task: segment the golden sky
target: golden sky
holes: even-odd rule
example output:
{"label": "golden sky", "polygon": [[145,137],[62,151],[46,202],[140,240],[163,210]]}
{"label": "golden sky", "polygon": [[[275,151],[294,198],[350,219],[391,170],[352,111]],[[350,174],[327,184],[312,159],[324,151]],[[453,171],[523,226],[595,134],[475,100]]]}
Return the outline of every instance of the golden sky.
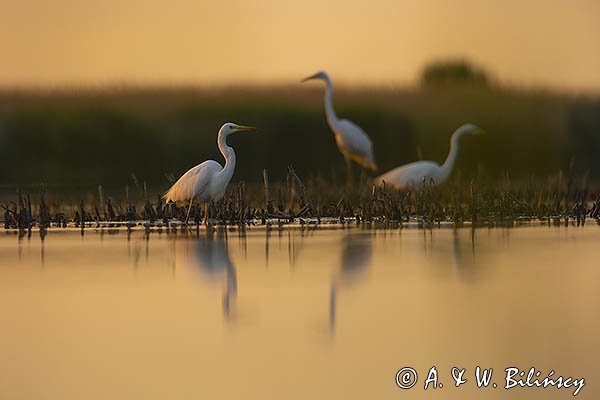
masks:
{"label": "golden sky", "polygon": [[464,57],[486,68],[502,83],[579,90],[600,90],[600,0],[504,0],[492,1],[470,0],[330,0],[272,0],[218,1],[188,0],[0,0],[0,85],[95,85],[129,83],[142,84],[217,84],[294,82],[317,69],[327,69],[337,83],[388,85],[414,84],[424,63],[446,57]]}

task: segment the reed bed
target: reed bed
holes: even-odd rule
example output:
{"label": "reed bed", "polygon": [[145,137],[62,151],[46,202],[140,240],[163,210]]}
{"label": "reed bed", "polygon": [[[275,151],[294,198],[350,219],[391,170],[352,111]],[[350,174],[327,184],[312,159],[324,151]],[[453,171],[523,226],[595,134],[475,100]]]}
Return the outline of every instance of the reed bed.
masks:
{"label": "reed bed", "polygon": [[[497,226],[509,226],[524,222],[540,221],[550,225],[573,224],[579,226],[585,224],[588,217],[600,223],[600,190],[590,187],[586,179],[576,179],[562,175],[544,180],[513,181],[507,178],[492,183],[480,178],[467,181],[457,178],[439,188],[426,181],[419,190],[399,191],[389,187],[373,185],[368,177],[363,176],[352,184],[336,184],[318,177],[302,180],[293,168],[289,166],[285,181],[269,182],[269,173],[264,169],[262,183],[247,184],[243,181],[230,185],[224,199],[207,205],[193,204],[187,226],[222,225],[243,228],[260,225],[279,225],[296,224],[305,225],[363,223],[400,227],[408,223],[415,223],[421,227],[434,227],[443,223]],[[33,229],[103,227],[176,227],[184,224],[187,208],[173,204],[165,205],[160,193],[151,193],[146,184],[132,175],[132,184],[125,187],[120,198],[108,193],[100,186],[94,196],[88,193],[77,202],[50,201],[50,196],[43,185],[35,194],[16,189],[15,198],[0,205],[4,229],[14,229],[24,232]]]}

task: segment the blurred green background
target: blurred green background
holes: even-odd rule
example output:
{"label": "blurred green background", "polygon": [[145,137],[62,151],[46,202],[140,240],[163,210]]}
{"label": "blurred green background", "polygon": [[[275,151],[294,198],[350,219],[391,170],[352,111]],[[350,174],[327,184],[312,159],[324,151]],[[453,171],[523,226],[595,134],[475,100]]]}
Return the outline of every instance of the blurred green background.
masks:
{"label": "blurred green background", "polygon": [[[267,168],[273,180],[283,178],[291,164],[302,177],[320,175],[327,179],[344,179],[345,166],[325,119],[323,108],[323,87],[318,83],[287,86],[211,88],[177,87],[164,88],[130,87],[104,89],[18,90],[0,92],[0,184],[119,185],[130,181],[131,173],[157,187],[168,186],[165,174],[179,175],[187,169],[209,158],[223,162],[216,145],[216,133],[221,124],[229,121],[258,127],[257,133],[232,135],[228,142],[237,150],[238,162],[234,180],[260,181],[262,168]],[[372,138],[381,172],[418,159],[429,159],[442,162],[448,151],[450,134],[463,123],[472,122],[487,130],[485,137],[464,137],[457,167],[463,176],[478,174],[498,178],[507,175],[518,178],[541,177],[555,174],[572,166],[577,174],[588,174],[597,182],[600,177],[600,97],[501,87],[490,83],[482,71],[462,71],[459,64],[430,66],[423,71],[421,86],[412,89],[336,87],[334,101],[339,116],[351,119],[362,127]]]}

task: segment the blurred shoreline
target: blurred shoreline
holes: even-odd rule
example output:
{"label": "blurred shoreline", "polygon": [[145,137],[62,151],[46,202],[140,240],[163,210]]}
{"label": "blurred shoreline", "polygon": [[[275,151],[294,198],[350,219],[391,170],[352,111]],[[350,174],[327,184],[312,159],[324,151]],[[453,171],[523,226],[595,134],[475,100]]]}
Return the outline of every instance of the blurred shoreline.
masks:
{"label": "blurred shoreline", "polygon": [[[227,93],[274,93],[298,90],[305,91],[315,90],[316,85],[303,85],[300,81],[304,77],[300,75],[297,79],[283,80],[268,83],[236,81],[232,83],[215,83],[211,84],[193,83],[150,83],[126,81],[122,82],[94,83],[72,83],[12,85],[0,83],[0,98],[5,99],[14,96],[34,97],[39,96],[62,96],[66,97],[77,96],[97,96],[155,94],[176,94],[213,95]],[[489,86],[482,89],[496,92],[546,95],[559,97],[596,99],[600,99],[600,88],[591,87],[587,88],[579,88],[508,82],[492,80]],[[461,84],[449,84],[438,87],[425,87],[420,83],[395,82],[389,83],[353,83],[339,79],[335,79],[335,92],[354,93],[371,92],[385,94],[413,93],[425,90],[448,90],[452,91],[479,87],[477,85]]]}
{"label": "blurred shoreline", "polygon": [[[132,172],[148,183],[165,183],[165,174],[178,174],[208,158],[223,161],[215,144],[217,130],[222,123],[229,121],[258,126],[257,134],[232,136],[229,141],[239,156],[234,180],[260,181],[262,169],[266,168],[274,179],[283,179],[290,164],[303,176],[323,175],[334,179],[344,176],[344,162],[336,147],[323,113],[323,88],[320,84],[297,84],[288,85],[180,86],[140,86],[133,84],[103,86],[0,89],[0,182],[7,184],[43,182],[57,184],[122,184],[128,182]],[[600,150],[600,94],[565,93],[547,89],[448,84],[434,87],[368,87],[336,85],[334,100],[339,115],[358,123],[372,137],[377,160],[383,172],[399,165],[421,159],[443,162],[448,151],[450,134],[463,123],[471,122],[484,127],[488,136],[462,142],[457,168],[462,176],[488,176],[496,180],[507,176],[523,179],[553,176],[562,171],[600,180],[600,161],[596,155]]]}

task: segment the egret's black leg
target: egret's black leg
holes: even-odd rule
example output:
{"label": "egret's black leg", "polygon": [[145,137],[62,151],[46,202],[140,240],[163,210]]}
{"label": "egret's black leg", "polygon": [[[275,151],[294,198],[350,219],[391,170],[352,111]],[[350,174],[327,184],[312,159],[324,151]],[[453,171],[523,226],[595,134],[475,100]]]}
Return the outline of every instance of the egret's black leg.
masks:
{"label": "egret's black leg", "polygon": [[208,216],[209,209],[208,202],[205,202],[204,205],[204,224],[207,228],[208,226],[209,214]]}
{"label": "egret's black leg", "polygon": [[187,226],[191,209],[193,201],[193,198],[191,198],[190,201],[187,212],[186,216],[185,225]]}
{"label": "egret's black leg", "polygon": [[347,185],[350,186],[351,186],[353,181],[352,170],[352,163],[350,159],[350,158],[345,157],[346,164],[347,170]]}

